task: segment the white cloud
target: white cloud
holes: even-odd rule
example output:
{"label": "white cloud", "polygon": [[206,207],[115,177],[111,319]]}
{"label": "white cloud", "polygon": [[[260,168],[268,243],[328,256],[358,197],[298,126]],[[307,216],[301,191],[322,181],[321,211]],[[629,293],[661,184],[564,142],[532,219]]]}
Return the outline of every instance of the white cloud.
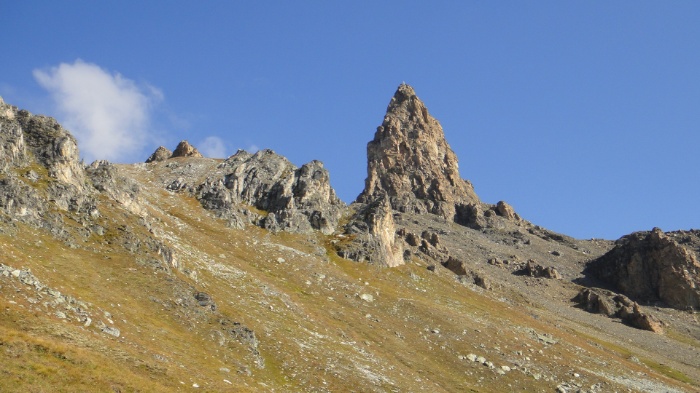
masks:
{"label": "white cloud", "polygon": [[114,161],[137,158],[141,155],[141,150],[152,137],[149,131],[150,113],[153,104],[163,99],[163,93],[158,89],[149,85],[140,87],[134,82],[117,73],[113,74],[95,64],[85,62],[79,59],[72,64],[64,63],[46,70],[34,69],[33,74],[37,82],[51,94],[59,112],[59,121],[77,137],[83,157],[88,161],[103,159]]}
{"label": "white cloud", "polygon": [[257,146],[258,145],[253,144],[248,147],[247,151],[251,153],[255,153],[261,149]]}
{"label": "white cloud", "polygon": [[222,139],[218,137],[212,136],[208,136],[204,141],[199,144],[198,149],[205,157],[216,158],[227,158],[226,151],[226,146]]}

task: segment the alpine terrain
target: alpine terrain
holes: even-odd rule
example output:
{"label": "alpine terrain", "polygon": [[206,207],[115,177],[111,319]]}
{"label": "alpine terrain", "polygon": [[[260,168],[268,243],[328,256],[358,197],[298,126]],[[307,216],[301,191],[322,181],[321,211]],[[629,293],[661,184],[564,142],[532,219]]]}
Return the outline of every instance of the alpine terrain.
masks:
{"label": "alpine terrain", "polygon": [[700,392],[700,230],[663,232],[659,227],[625,236],[618,240],[576,239],[531,223],[504,200],[492,204],[479,199],[473,184],[461,176],[479,168],[460,168],[441,126],[409,85],[399,85],[375,134],[367,130],[367,176],[363,191],[350,206],[337,197],[323,163],[314,160],[299,167],[272,150],[240,151],[225,159],[207,158],[185,140],[172,150],[161,146],[141,164],[115,164],[105,161],[83,164],[75,138],[55,120],[0,102],[0,392]]}

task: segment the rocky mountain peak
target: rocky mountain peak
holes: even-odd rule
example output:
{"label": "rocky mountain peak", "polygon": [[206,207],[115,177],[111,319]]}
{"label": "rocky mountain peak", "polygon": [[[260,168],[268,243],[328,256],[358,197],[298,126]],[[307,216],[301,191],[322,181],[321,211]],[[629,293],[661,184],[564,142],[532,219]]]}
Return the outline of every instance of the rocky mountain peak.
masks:
{"label": "rocky mountain peak", "polygon": [[365,182],[365,188],[358,198],[358,202],[369,203],[384,195],[388,196],[393,209],[403,212],[426,213],[436,214],[450,220],[455,220],[458,207],[480,202],[471,184],[460,177],[457,158],[447,142],[441,124],[430,115],[425,105],[417,96],[413,88],[406,84],[401,84],[391,100],[382,124],[378,127],[373,140],[369,142],[367,147],[368,161],[368,175]]}
{"label": "rocky mountain peak", "polygon": [[145,162],[147,163],[164,161],[165,160],[169,158],[173,155],[173,152],[163,146],[159,146],[149,157]]}
{"label": "rocky mountain peak", "polygon": [[172,154],[171,158],[182,157],[195,157],[199,158],[203,157],[201,153],[193,146],[186,140],[182,140],[178,145]]}

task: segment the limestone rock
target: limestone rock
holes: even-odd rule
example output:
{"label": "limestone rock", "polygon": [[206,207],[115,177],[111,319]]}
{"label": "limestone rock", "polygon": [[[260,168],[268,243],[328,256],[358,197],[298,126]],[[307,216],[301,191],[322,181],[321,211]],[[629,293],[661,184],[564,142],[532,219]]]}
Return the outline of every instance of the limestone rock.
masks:
{"label": "limestone rock", "polygon": [[164,161],[173,156],[173,152],[163,146],[159,146],[149,157],[145,162],[146,163],[157,162]]}
{"label": "limestone rock", "polygon": [[27,166],[35,160],[46,169],[50,177],[73,188],[78,192],[84,191],[85,183],[85,176],[80,159],[76,139],[54,119],[46,116],[34,115],[25,110],[19,110],[15,107],[4,103],[0,103],[0,139],[2,147],[0,151],[0,169],[4,171],[11,167],[22,167]]}
{"label": "limestone rock", "polygon": [[389,105],[382,124],[378,127],[373,140],[367,145],[368,163],[368,173],[365,183],[365,188],[356,201],[363,203],[369,203],[386,194],[393,209],[403,212],[428,213],[439,215],[451,221],[456,219],[456,205],[465,205],[479,202],[471,184],[459,176],[457,157],[447,143],[441,126],[437,120],[431,116],[423,103],[416,95],[412,87],[402,83],[396,92]]}
{"label": "limestone rock", "polygon": [[361,262],[366,262],[383,266],[396,267],[404,264],[403,253],[403,243],[397,235],[392,209],[387,198],[381,198],[368,205],[362,205],[346,227],[346,232],[352,240],[340,246],[337,252],[341,257]]}
{"label": "limestone rock", "polygon": [[[672,234],[666,234],[657,227],[650,232],[637,232],[620,238],[613,249],[601,257],[589,263],[586,272],[612,285],[622,293],[636,300],[647,302],[662,301],[675,308],[700,308],[700,266],[696,252],[691,248],[677,242]],[[686,234],[688,240],[683,242],[697,244],[700,238],[696,232]]]}
{"label": "limestone rock", "polygon": [[[37,227],[45,227],[58,236],[65,235],[61,215],[52,211],[51,205],[62,211],[88,213],[94,210],[94,203],[82,163],[75,138],[54,119],[46,116],[34,115],[25,110],[20,110],[13,106],[0,102],[0,173],[3,177],[0,189],[0,210],[12,217]],[[25,177],[35,184],[41,183],[40,187],[27,185],[20,177]]]}
{"label": "limestone rock", "polygon": [[105,160],[97,160],[86,167],[86,173],[95,188],[99,191],[106,194],[112,199],[118,202],[126,209],[135,214],[143,214],[144,210],[138,201],[139,187],[133,180],[118,175],[116,167],[111,163]]}
{"label": "limestone rock", "polygon": [[177,146],[173,152],[170,158],[183,157],[195,157],[199,158],[203,157],[201,153],[193,146],[186,140],[182,140]]}
{"label": "limestone rock", "polygon": [[261,225],[271,230],[284,230],[296,232],[307,232],[313,230],[319,230],[326,234],[333,233],[345,204],[338,198],[330,184],[330,176],[320,161],[313,161],[298,168],[285,158],[268,149],[252,154],[241,150],[218,166],[226,173],[222,178],[209,179],[197,188],[196,196],[205,208],[222,211],[232,209],[235,204],[245,203],[268,214],[261,221]]}

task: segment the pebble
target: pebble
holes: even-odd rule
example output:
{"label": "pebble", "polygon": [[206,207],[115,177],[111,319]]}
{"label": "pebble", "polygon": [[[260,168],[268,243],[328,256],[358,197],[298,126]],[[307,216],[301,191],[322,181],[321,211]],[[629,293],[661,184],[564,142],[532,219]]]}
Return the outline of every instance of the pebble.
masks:
{"label": "pebble", "polygon": [[370,303],[374,301],[374,297],[370,294],[363,294],[359,296],[361,297],[360,298],[365,301]]}
{"label": "pebble", "polygon": [[473,362],[477,361],[477,355],[473,354],[472,355],[471,353],[467,355],[467,359]]}

